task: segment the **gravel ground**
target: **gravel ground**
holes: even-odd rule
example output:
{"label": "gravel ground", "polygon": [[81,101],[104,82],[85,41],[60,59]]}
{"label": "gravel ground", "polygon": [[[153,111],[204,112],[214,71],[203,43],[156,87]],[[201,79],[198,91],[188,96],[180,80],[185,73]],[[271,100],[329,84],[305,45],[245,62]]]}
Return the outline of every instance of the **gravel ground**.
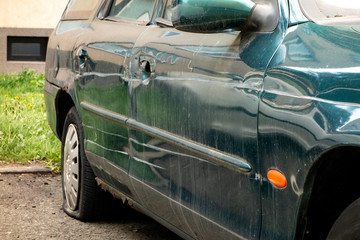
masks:
{"label": "gravel ground", "polygon": [[85,239],[93,240],[98,239],[122,239],[133,240],[138,239],[145,240],[162,239],[181,240],[177,236],[151,219],[129,208],[123,209],[107,219],[104,219],[100,222],[90,222],[86,223],[78,221],[67,216],[62,210],[61,176],[50,174],[43,175],[25,174],[0,174],[0,239],[4,240],[11,239]]}

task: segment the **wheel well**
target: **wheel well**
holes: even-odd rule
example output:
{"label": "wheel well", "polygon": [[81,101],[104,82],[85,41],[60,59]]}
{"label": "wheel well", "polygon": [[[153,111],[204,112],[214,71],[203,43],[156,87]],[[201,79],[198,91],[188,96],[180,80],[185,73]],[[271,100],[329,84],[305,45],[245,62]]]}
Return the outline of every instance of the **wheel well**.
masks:
{"label": "wheel well", "polygon": [[360,197],[359,184],[359,179],[358,175],[360,167],[360,147],[339,147],[328,152],[322,155],[314,165],[309,173],[304,189],[304,194],[300,209],[304,210],[298,214],[298,222],[297,235],[296,239],[326,239],[327,235],[333,224],[337,218],[345,208],[355,200]]}
{"label": "wheel well", "polygon": [[56,104],[57,118],[57,125],[56,130],[57,128],[57,133],[60,139],[62,139],[62,136],[64,124],[66,116],[70,109],[70,108],[74,106],[74,101],[73,103],[72,99],[68,93],[64,91],[61,91],[58,96],[56,100]]}

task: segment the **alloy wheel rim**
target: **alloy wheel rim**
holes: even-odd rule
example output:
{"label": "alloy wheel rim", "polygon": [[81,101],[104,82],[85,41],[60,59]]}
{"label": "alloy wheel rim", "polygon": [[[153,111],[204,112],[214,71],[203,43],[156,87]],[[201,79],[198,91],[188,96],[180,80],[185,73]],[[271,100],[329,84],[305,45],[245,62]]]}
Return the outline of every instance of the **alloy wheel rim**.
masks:
{"label": "alloy wheel rim", "polygon": [[76,210],[78,203],[79,177],[79,140],[77,130],[74,124],[70,124],[68,128],[65,140],[64,146],[64,150],[63,181],[65,195],[68,207],[72,210]]}

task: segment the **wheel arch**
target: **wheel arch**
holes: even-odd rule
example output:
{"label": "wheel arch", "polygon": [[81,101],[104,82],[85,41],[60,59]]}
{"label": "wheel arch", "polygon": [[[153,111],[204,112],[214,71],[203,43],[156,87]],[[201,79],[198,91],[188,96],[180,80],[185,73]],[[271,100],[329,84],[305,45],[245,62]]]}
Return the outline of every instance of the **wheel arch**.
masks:
{"label": "wheel arch", "polygon": [[298,213],[296,233],[295,239],[325,239],[333,223],[345,208],[356,199],[360,197],[360,191],[354,191],[359,185],[358,169],[360,169],[360,146],[341,146],[332,149],[324,153],[315,161],[308,174],[304,187],[304,191]]}
{"label": "wheel arch", "polygon": [[61,90],[57,96],[56,101],[55,99],[55,104],[57,116],[56,130],[58,135],[59,139],[62,139],[63,130],[64,126],[65,119],[67,115],[67,114],[72,107],[75,106],[74,102],[71,97],[66,91],[62,90]]}

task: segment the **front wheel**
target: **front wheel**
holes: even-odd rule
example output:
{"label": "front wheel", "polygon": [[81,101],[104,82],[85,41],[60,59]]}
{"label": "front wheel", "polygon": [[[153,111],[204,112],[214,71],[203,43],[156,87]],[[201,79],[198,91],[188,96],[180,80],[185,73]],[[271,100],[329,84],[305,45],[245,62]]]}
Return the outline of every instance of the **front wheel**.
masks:
{"label": "front wheel", "polygon": [[65,120],[62,138],[62,150],[61,154],[62,176],[63,202],[63,210],[70,216],[83,221],[92,220],[98,216],[97,208],[101,206],[104,193],[97,185],[94,174],[84,152],[84,133],[82,127],[80,118],[74,106],[72,107],[68,113]]}
{"label": "front wheel", "polygon": [[338,218],[335,222],[330,231],[327,237],[327,240],[339,240],[337,239],[346,240],[356,240],[360,239],[360,198],[356,200],[345,209]]}

